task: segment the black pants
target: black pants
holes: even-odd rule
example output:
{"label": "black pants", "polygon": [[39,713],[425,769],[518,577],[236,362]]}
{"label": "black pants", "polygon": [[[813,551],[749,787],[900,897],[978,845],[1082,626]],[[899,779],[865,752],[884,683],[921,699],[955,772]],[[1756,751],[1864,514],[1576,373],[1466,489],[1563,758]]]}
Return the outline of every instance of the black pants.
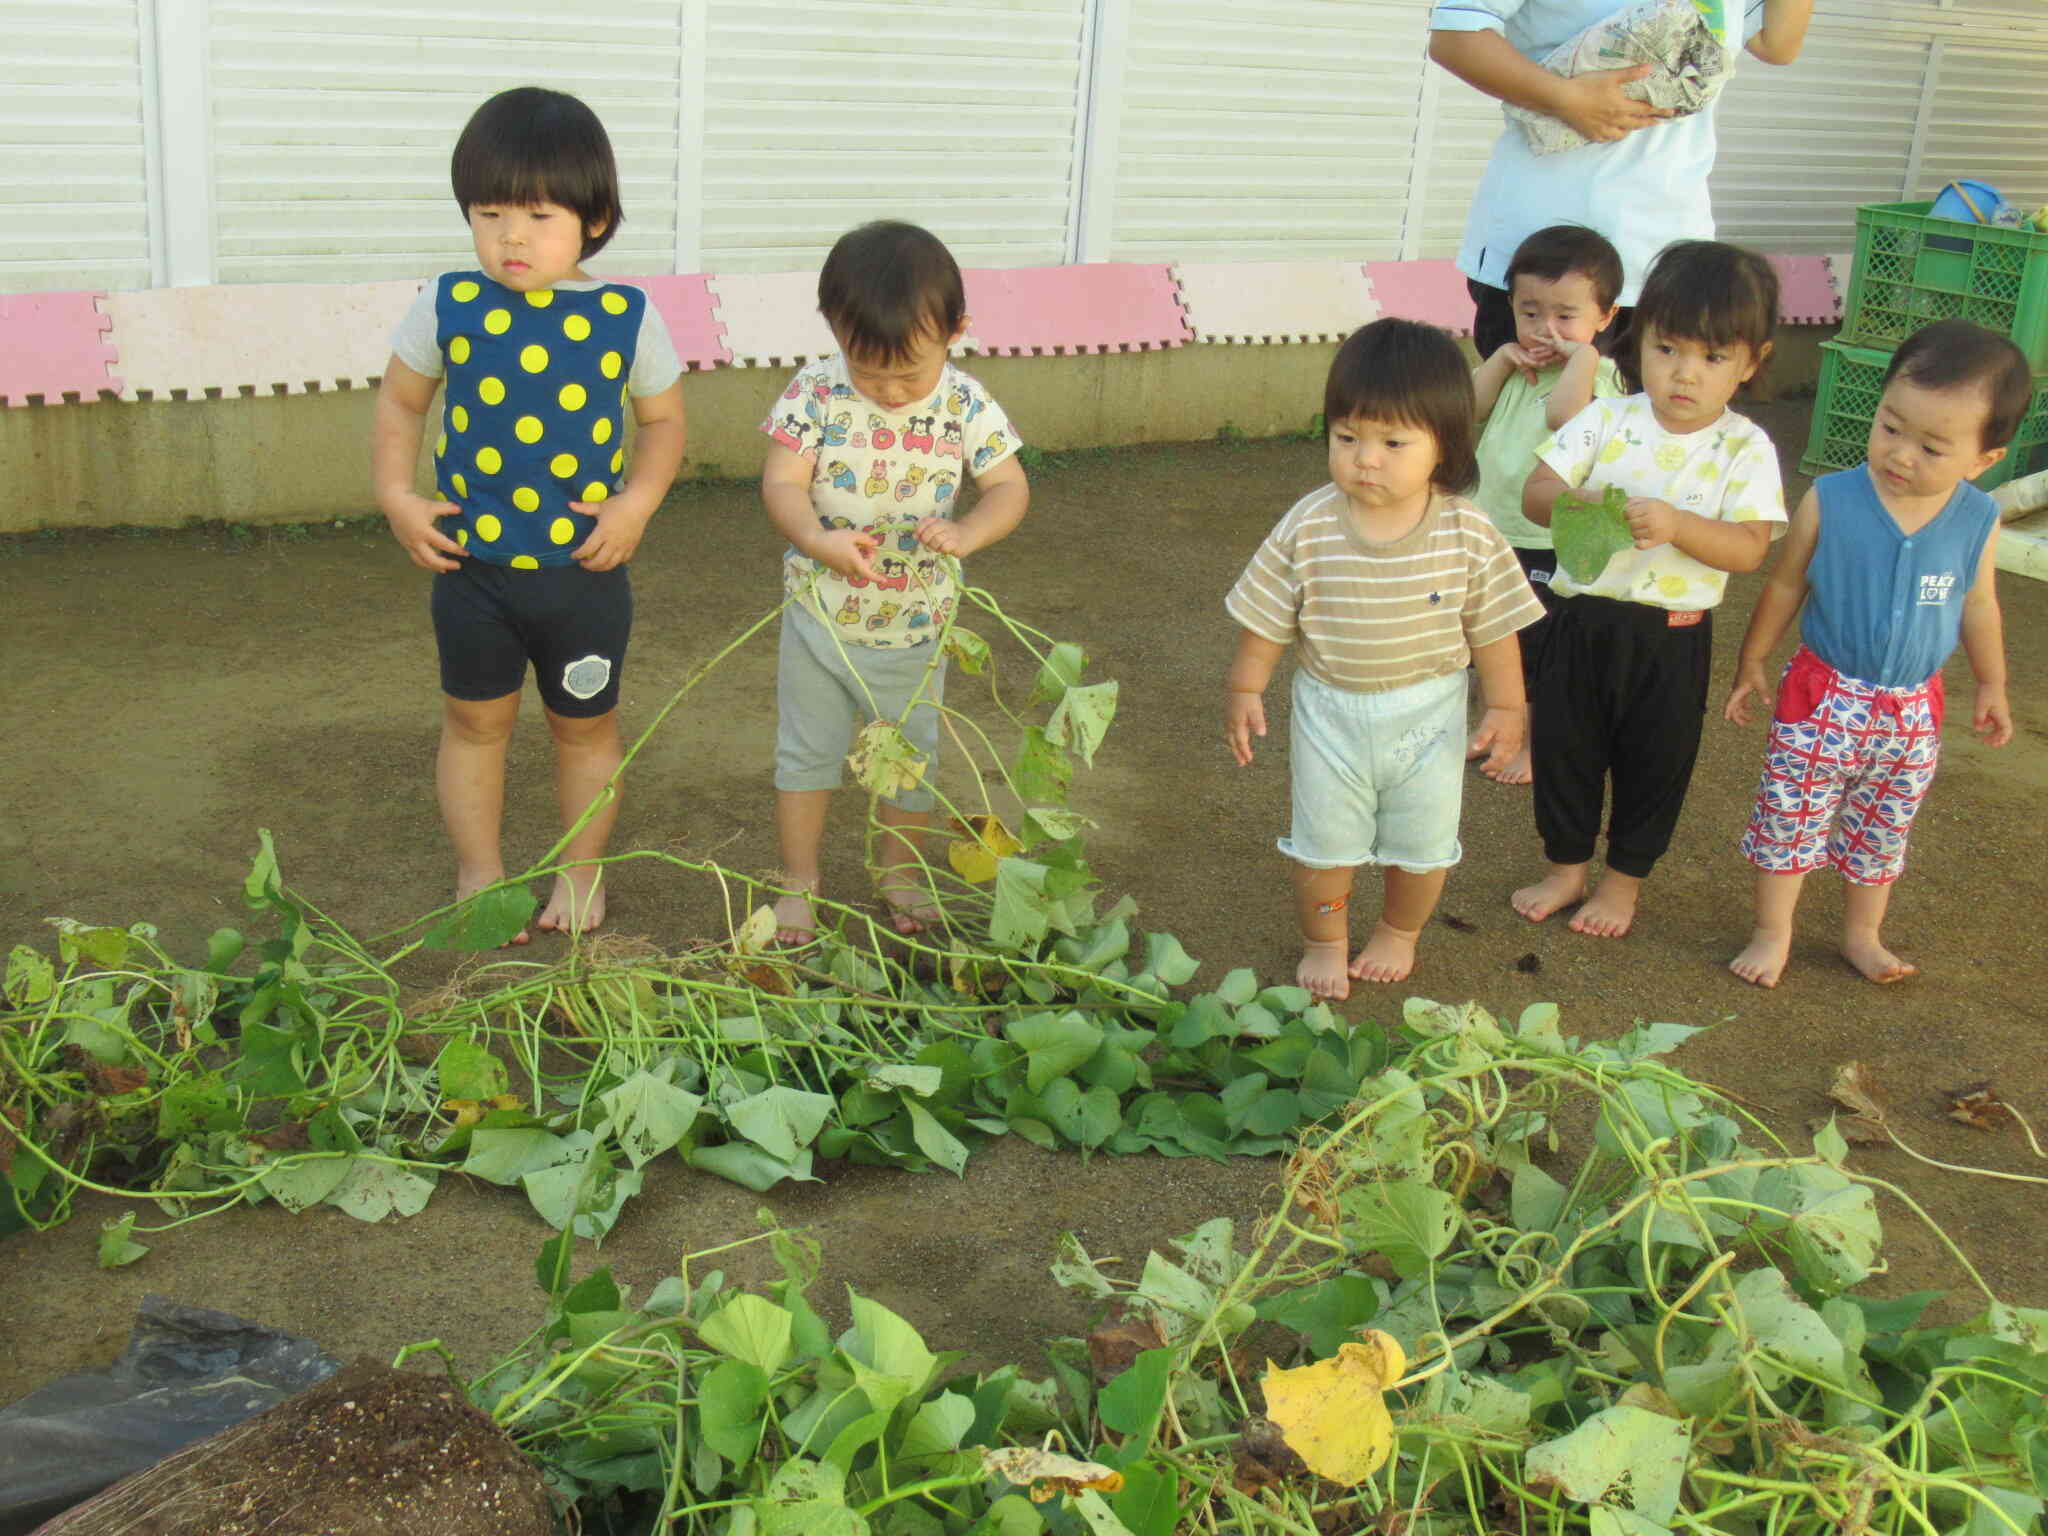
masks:
{"label": "black pants", "polygon": [[1525,687],[1525,697],[1533,699],[1552,625],[1551,616],[1563,599],[1552,593],[1551,582],[1557,566],[1555,550],[1515,547],[1514,552],[1543,611],[1543,616],[1517,633]]}
{"label": "black pants", "polygon": [[[1473,337],[1475,350],[1482,361],[1488,358],[1501,346],[1515,339],[1515,327],[1511,297],[1506,290],[1468,278],[1467,287],[1475,306]],[[1615,345],[1631,322],[1633,307],[1618,308],[1614,321],[1595,340],[1602,353],[1612,354]]]}
{"label": "black pants", "polygon": [[1589,862],[1595,850],[1606,784],[1612,778],[1613,804],[1608,827],[1607,866],[1624,874],[1645,878],[1670,844],[1697,758],[1711,675],[1712,614],[1702,611],[1694,622],[1674,625],[1668,610],[1593,596],[1564,597],[1555,613],[1532,703],[1531,743],[1536,824],[1549,862],[1568,865]]}

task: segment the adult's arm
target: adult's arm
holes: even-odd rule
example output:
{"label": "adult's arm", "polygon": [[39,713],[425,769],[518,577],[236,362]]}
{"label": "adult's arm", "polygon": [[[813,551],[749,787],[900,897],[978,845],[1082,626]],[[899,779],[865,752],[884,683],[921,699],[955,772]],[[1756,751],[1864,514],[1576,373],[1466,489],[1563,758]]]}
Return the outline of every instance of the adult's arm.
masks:
{"label": "adult's arm", "polygon": [[[1504,102],[1559,118],[1590,141],[1612,142],[1669,118],[1672,114],[1624,93],[1623,85],[1646,77],[1653,71],[1649,64],[1561,77],[1528,60],[1499,31],[1436,29],[1430,33],[1430,59],[1475,88]],[[1796,5],[1802,0],[1782,0]]]}
{"label": "adult's arm", "polygon": [[1746,44],[1748,53],[1763,63],[1782,66],[1794,62],[1801,52],[1812,16],[1813,0],[1764,0],[1762,25]]}

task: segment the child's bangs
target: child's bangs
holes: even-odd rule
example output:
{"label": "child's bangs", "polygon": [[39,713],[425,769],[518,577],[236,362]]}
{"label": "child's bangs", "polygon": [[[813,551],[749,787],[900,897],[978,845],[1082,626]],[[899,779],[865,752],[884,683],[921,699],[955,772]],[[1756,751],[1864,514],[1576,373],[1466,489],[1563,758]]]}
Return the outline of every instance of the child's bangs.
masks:
{"label": "child's bangs", "polygon": [[1654,310],[1638,305],[1633,322],[1639,333],[1646,326],[1654,326],[1661,337],[1725,349],[1739,343],[1756,352],[1773,337],[1774,319],[1752,295],[1734,304],[1693,293],[1666,294]]}

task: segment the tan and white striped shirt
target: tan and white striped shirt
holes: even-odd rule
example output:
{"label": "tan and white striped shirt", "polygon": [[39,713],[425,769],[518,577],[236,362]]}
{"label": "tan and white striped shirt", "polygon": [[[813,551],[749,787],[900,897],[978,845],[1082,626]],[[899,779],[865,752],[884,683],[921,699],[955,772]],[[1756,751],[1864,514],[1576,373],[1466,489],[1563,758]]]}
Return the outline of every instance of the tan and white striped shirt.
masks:
{"label": "tan and white striped shirt", "polygon": [[1250,561],[1225,602],[1231,616],[1252,633],[1278,644],[1297,646],[1301,667],[1329,686],[1359,692],[1382,692],[1429,680],[1466,666],[1472,648],[1503,640],[1544,616],[1513,552],[1483,512],[1461,498],[1436,494],[1416,527],[1398,540],[1374,544],[1358,534],[1343,492],[1332,483],[1304,497],[1282,518]]}

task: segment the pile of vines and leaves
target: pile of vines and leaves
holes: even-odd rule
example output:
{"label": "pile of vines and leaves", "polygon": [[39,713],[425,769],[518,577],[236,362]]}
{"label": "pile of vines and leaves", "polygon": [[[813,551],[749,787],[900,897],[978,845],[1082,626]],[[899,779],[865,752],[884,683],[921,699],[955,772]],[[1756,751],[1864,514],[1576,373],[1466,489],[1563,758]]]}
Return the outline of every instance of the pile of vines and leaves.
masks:
{"label": "pile of vines and leaves", "polygon": [[[755,1295],[691,1269],[727,1250],[694,1256],[636,1307],[603,1270],[572,1281],[566,1238],[541,1250],[547,1320],[525,1344],[468,1384],[473,1400],[521,1443],[591,1530],[858,1536],[1162,1536],[1201,1531],[1319,1536],[1347,1531],[1759,1536],[1928,1532],[2018,1536],[2038,1529],[2048,1471],[2040,1442],[2048,1374],[2048,1314],[2000,1303],[1936,1228],[1983,1305],[1968,1322],[1926,1325],[1933,1292],[1880,1300],[1857,1289],[1881,1269],[1877,1190],[1927,1220],[1900,1191],[1853,1168],[1831,1125],[1804,1156],[1777,1144],[1734,1106],[1655,1059],[1693,1031],[1645,1024],[1610,1042],[1565,1037],[1549,1004],[1504,1025],[1481,1009],[1417,1001],[1339,1121],[1297,1141],[1275,1210],[1242,1240],[1229,1219],[1213,1220],[1142,1263],[1094,1257],[1066,1238],[1052,1272],[1103,1312],[1088,1337],[1049,1341],[1047,1380],[1012,1365],[958,1377],[905,1320],[857,1292],[836,1339],[809,1300],[819,1256],[802,1234],[767,1231],[784,1278]],[[1575,1160],[1559,1158],[1554,1123],[1590,1111],[1591,1143]]]}
{"label": "pile of vines and leaves", "polygon": [[[0,979],[0,1233],[62,1222],[82,1189],[138,1202],[103,1229],[102,1264],[139,1259],[147,1236],[239,1203],[330,1204],[368,1222],[419,1211],[451,1170],[518,1189],[555,1228],[601,1239],[662,1156],[764,1191],[831,1158],[960,1173],[978,1143],[1012,1133],[1046,1147],[1218,1157],[1278,1151],[1287,1133],[1334,1111],[1385,1054],[1382,1032],[1349,1024],[1297,987],[1262,988],[1248,969],[1185,996],[1198,964],[1170,934],[1135,930],[1130,900],[1107,906],[1084,854],[1085,820],[1066,806],[1076,766],[1090,763],[1115,710],[1114,682],[1083,683],[1084,654],[1011,619],[984,592],[967,591],[1024,656],[1029,686],[1015,702],[998,684],[996,649],[955,623],[942,639],[961,671],[986,678],[1005,742],[949,702],[941,708],[972,798],[941,798],[951,835],[933,842],[926,869],[947,923],[906,939],[864,907],[820,901],[820,941],[800,953],[773,948],[772,882],[671,851],[632,851],[607,862],[651,861],[713,893],[723,917],[712,938],[678,945],[593,937],[550,963],[495,949],[531,918],[530,881],[552,874],[561,844],[527,874],[375,941],[360,939],[284,878],[267,832],[242,888],[257,931],[222,928],[193,961],[173,957],[147,923],[124,928],[56,920],[56,955],[16,945]],[[919,770],[896,720],[866,727],[851,766],[872,796],[894,791]],[[399,967],[419,949],[479,951],[434,994],[406,999]],[[635,754],[710,670],[775,617],[771,613],[697,670],[632,747]]]}

